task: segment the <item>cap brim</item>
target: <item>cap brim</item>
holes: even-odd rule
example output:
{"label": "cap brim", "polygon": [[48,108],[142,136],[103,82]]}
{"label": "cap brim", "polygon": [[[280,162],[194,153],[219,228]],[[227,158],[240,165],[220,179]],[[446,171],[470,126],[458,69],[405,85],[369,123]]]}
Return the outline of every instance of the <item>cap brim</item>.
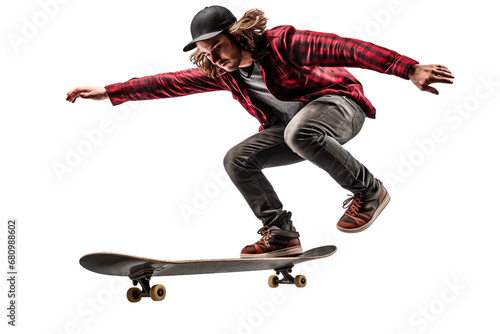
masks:
{"label": "cap brim", "polygon": [[200,36],[192,41],[183,48],[183,51],[186,52],[196,48],[196,42],[197,42],[209,39],[223,32],[225,30],[221,30],[219,31],[213,32]]}

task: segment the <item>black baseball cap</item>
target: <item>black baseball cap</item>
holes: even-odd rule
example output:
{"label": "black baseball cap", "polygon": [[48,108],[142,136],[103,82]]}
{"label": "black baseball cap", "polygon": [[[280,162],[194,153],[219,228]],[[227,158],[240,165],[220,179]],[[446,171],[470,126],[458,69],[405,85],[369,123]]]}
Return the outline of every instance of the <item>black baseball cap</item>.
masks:
{"label": "black baseball cap", "polygon": [[184,47],[183,51],[190,51],[196,47],[196,42],[209,39],[219,34],[230,27],[236,21],[236,17],[225,7],[215,5],[207,7],[196,14],[191,23],[191,32],[193,40]]}

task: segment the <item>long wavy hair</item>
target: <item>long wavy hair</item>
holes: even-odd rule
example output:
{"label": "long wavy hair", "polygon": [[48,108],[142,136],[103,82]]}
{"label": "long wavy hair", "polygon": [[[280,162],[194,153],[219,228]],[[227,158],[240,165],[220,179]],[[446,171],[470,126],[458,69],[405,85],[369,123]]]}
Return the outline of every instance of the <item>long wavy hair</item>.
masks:
{"label": "long wavy hair", "polygon": [[[244,14],[242,18],[233,24],[228,30],[223,32],[227,36],[238,46],[244,51],[250,52],[254,60],[258,60],[264,57],[268,52],[269,43],[267,41],[264,37],[266,31],[267,19],[264,15],[264,11],[257,9],[251,9]],[[190,56],[191,62],[203,70],[204,73],[211,78],[215,78],[227,72],[225,70],[212,64],[210,60],[197,49]]]}

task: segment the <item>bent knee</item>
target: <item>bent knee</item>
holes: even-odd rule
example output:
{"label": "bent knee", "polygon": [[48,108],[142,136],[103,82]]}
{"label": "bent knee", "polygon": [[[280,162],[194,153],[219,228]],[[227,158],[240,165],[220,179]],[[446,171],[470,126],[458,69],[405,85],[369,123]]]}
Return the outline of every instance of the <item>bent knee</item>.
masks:
{"label": "bent knee", "polygon": [[317,143],[318,138],[321,137],[321,134],[310,130],[310,128],[302,126],[299,124],[290,123],[285,130],[284,135],[284,139],[287,145],[296,153],[302,157],[307,159],[308,152],[311,148],[311,146]]}
{"label": "bent knee", "polygon": [[234,175],[240,172],[249,168],[253,168],[253,164],[251,163],[248,151],[244,145],[238,144],[229,150],[226,154],[223,160],[223,164],[226,171],[230,176]]}
{"label": "bent knee", "polygon": [[224,157],[223,162],[224,167],[227,173],[230,174],[234,169],[238,160],[237,157],[239,156],[237,146],[235,146],[228,151]]}

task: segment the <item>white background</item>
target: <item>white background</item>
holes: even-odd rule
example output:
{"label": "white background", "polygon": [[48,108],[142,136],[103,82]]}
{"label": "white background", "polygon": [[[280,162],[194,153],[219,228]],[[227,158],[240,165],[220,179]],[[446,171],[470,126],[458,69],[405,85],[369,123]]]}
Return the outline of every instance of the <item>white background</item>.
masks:
{"label": "white background", "polygon": [[[487,0],[451,3],[426,0],[296,1],[279,2],[242,0],[202,1],[29,1],[1,3],[2,34],[0,148],[0,178],[1,262],[6,276],[6,226],[8,218],[19,219],[18,327],[7,326],[7,281],[0,283],[1,331],[44,334],[130,332],[235,333],[307,332],[313,329],[343,333],[499,333],[498,244],[498,138],[500,83],[497,13]],[[340,250],[328,259],[297,266],[294,272],[308,274],[308,287],[301,289],[284,285],[275,290],[267,287],[268,272],[157,278],[154,282],[166,285],[168,297],[160,303],[146,299],[133,305],[124,298],[129,279],[94,274],[79,266],[79,258],[88,252],[111,251],[162,259],[237,258],[242,247],[257,240],[259,224],[236,189],[223,174],[222,159],[229,148],[256,132],[259,124],[225,91],[187,97],[111,106],[108,101],[65,102],[66,93],[75,86],[88,85],[102,86],[136,77],[191,67],[183,46],[190,40],[189,23],[196,12],[213,3],[225,5],[238,17],[253,6],[264,9],[271,27],[281,24],[366,39],[409,56],[424,64],[446,64],[456,77],[454,85],[437,85],[439,97],[420,91],[409,81],[365,70],[351,70],[364,85],[366,95],[378,109],[377,120],[366,120],[364,130],[345,147],[385,182],[393,200],[374,225],[362,234],[346,235],[335,228],[347,194],[321,171],[307,162],[266,171],[287,209],[292,211],[304,249],[334,243]],[[77,149],[86,154],[80,159],[68,157]],[[69,169],[58,175],[53,166],[60,164]],[[105,122],[107,133],[95,132]],[[84,134],[94,134],[92,145]]]}

